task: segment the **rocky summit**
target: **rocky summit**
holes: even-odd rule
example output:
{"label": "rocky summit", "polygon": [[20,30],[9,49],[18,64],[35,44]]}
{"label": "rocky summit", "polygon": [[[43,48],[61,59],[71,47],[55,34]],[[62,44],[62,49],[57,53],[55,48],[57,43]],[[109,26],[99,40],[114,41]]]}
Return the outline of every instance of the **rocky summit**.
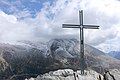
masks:
{"label": "rocky summit", "polygon": [[109,70],[111,71],[106,72],[102,75],[98,73],[95,71],[91,70],[87,70],[85,71],[85,75],[81,75],[81,72],[79,70],[75,72],[73,70],[69,69],[61,69],[63,70],[51,71],[50,72],[43,75],[40,75],[35,78],[25,79],[26,80],[120,80],[120,76],[119,73],[120,75],[120,70],[115,69]]}
{"label": "rocky summit", "polygon": [[[53,39],[45,43],[39,42],[23,41],[19,41],[19,44],[14,45],[10,44],[6,44],[2,43],[0,45],[0,80],[24,80],[25,78],[36,77],[41,74],[41,75],[47,73],[51,71],[55,71],[61,69],[71,69],[74,71],[80,70],[80,56],[79,41],[75,39]],[[85,44],[85,61],[86,59],[85,65],[86,69],[92,70],[98,73],[103,74],[105,70],[116,69],[120,69],[120,60],[114,58],[91,46],[87,44]]]}

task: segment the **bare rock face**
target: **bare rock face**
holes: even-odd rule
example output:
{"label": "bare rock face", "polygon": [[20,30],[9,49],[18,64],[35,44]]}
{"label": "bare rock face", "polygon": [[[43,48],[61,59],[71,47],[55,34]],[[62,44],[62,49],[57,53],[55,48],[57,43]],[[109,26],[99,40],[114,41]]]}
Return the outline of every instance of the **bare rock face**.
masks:
{"label": "bare rock face", "polygon": [[81,75],[79,70],[75,72],[71,69],[63,69],[55,71],[50,71],[50,72],[43,75],[40,75],[35,78],[25,79],[26,80],[120,80],[120,70],[116,69],[114,69],[107,71],[103,74],[97,73],[96,71],[90,70],[85,70],[85,75]]}
{"label": "bare rock face", "polygon": [[8,63],[1,57],[0,58],[0,73],[4,72],[8,67]]}
{"label": "bare rock face", "polygon": [[115,80],[120,80],[120,69],[112,69],[111,71],[110,69],[110,75],[112,79],[114,77]]}
{"label": "bare rock face", "polygon": [[73,70],[69,69],[61,69],[63,70],[59,70],[52,72],[47,73],[43,75],[36,77],[38,78],[25,79],[28,80],[98,80],[100,75],[101,79],[102,80],[103,80],[103,76],[100,74],[92,70],[85,71],[86,74],[85,75],[81,75],[79,70],[75,72]]}

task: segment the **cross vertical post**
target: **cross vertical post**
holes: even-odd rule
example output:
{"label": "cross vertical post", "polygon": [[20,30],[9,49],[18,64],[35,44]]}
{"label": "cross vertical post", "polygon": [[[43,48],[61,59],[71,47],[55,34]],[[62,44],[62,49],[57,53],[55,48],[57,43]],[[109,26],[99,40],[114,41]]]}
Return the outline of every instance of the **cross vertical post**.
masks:
{"label": "cross vertical post", "polygon": [[83,38],[84,40],[83,36],[84,38],[83,31],[83,11],[81,11],[83,10],[79,11],[79,15],[80,25],[81,29],[80,27],[80,59],[81,65],[80,63],[81,70],[81,74],[84,74],[85,65],[84,54],[84,42]]}
{"label": "cross vertical post", "polygon": [[83,75],[84,74],[85,66],[84,52],[84,31],[83,33],[84,29],[83,31],[84,27],[86,29],[99,29],[99,26],[91,25],[84,25],[83,22],[83,10],[79,11],[79,24],[75,25],[77,24],[63,24],[62,27],[65,28],[79,28],[80,30],[80,62],[81,74]]}

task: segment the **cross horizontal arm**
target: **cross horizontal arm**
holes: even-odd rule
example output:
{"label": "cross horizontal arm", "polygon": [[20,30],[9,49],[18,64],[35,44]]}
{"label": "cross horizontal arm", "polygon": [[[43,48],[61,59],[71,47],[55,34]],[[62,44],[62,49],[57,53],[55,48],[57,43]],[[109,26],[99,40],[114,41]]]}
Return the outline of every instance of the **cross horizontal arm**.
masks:
{"label": "cross horizontal arm", "polygon": [[99,26],[91,25],[83,25],[83,28],[90,29],[99,29]]}
{"label": "cross horizontal arm", "polygon": [[82,25],[85,27],[99,27],[101,26],[91,25]]}
{"label": "cross horizontal arm", "polygon": [[79,27],[81,25],[71,24],[63,24],[62,26],[63,28],[71,26],[78,26]]}
{"label": "cross horizontal arm", "polygon": [[89,29],[98,29],[100,28],[94,27],[84,27],[82,28]]}
{"label": "cross horizontal arm", "polygon": [[80,27],[62,27],[65,28],[82,28]]}

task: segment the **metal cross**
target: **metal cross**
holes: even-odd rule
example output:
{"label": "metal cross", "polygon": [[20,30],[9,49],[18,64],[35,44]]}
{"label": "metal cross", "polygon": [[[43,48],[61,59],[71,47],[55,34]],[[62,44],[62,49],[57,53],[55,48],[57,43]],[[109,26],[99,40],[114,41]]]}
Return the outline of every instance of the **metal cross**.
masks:
{"label": "metal cross", "polygon": [[84,52],[84,40],[83,29],[99,29],[99,26],[93,25],[84,25],[83,22],[83,10],[82,10],[80,11],[79,12],[79,24],[63,24],[62,27],[65,28],[79,28],[80,30],[80,64],[81,74],[84,74],[85,66]]}

